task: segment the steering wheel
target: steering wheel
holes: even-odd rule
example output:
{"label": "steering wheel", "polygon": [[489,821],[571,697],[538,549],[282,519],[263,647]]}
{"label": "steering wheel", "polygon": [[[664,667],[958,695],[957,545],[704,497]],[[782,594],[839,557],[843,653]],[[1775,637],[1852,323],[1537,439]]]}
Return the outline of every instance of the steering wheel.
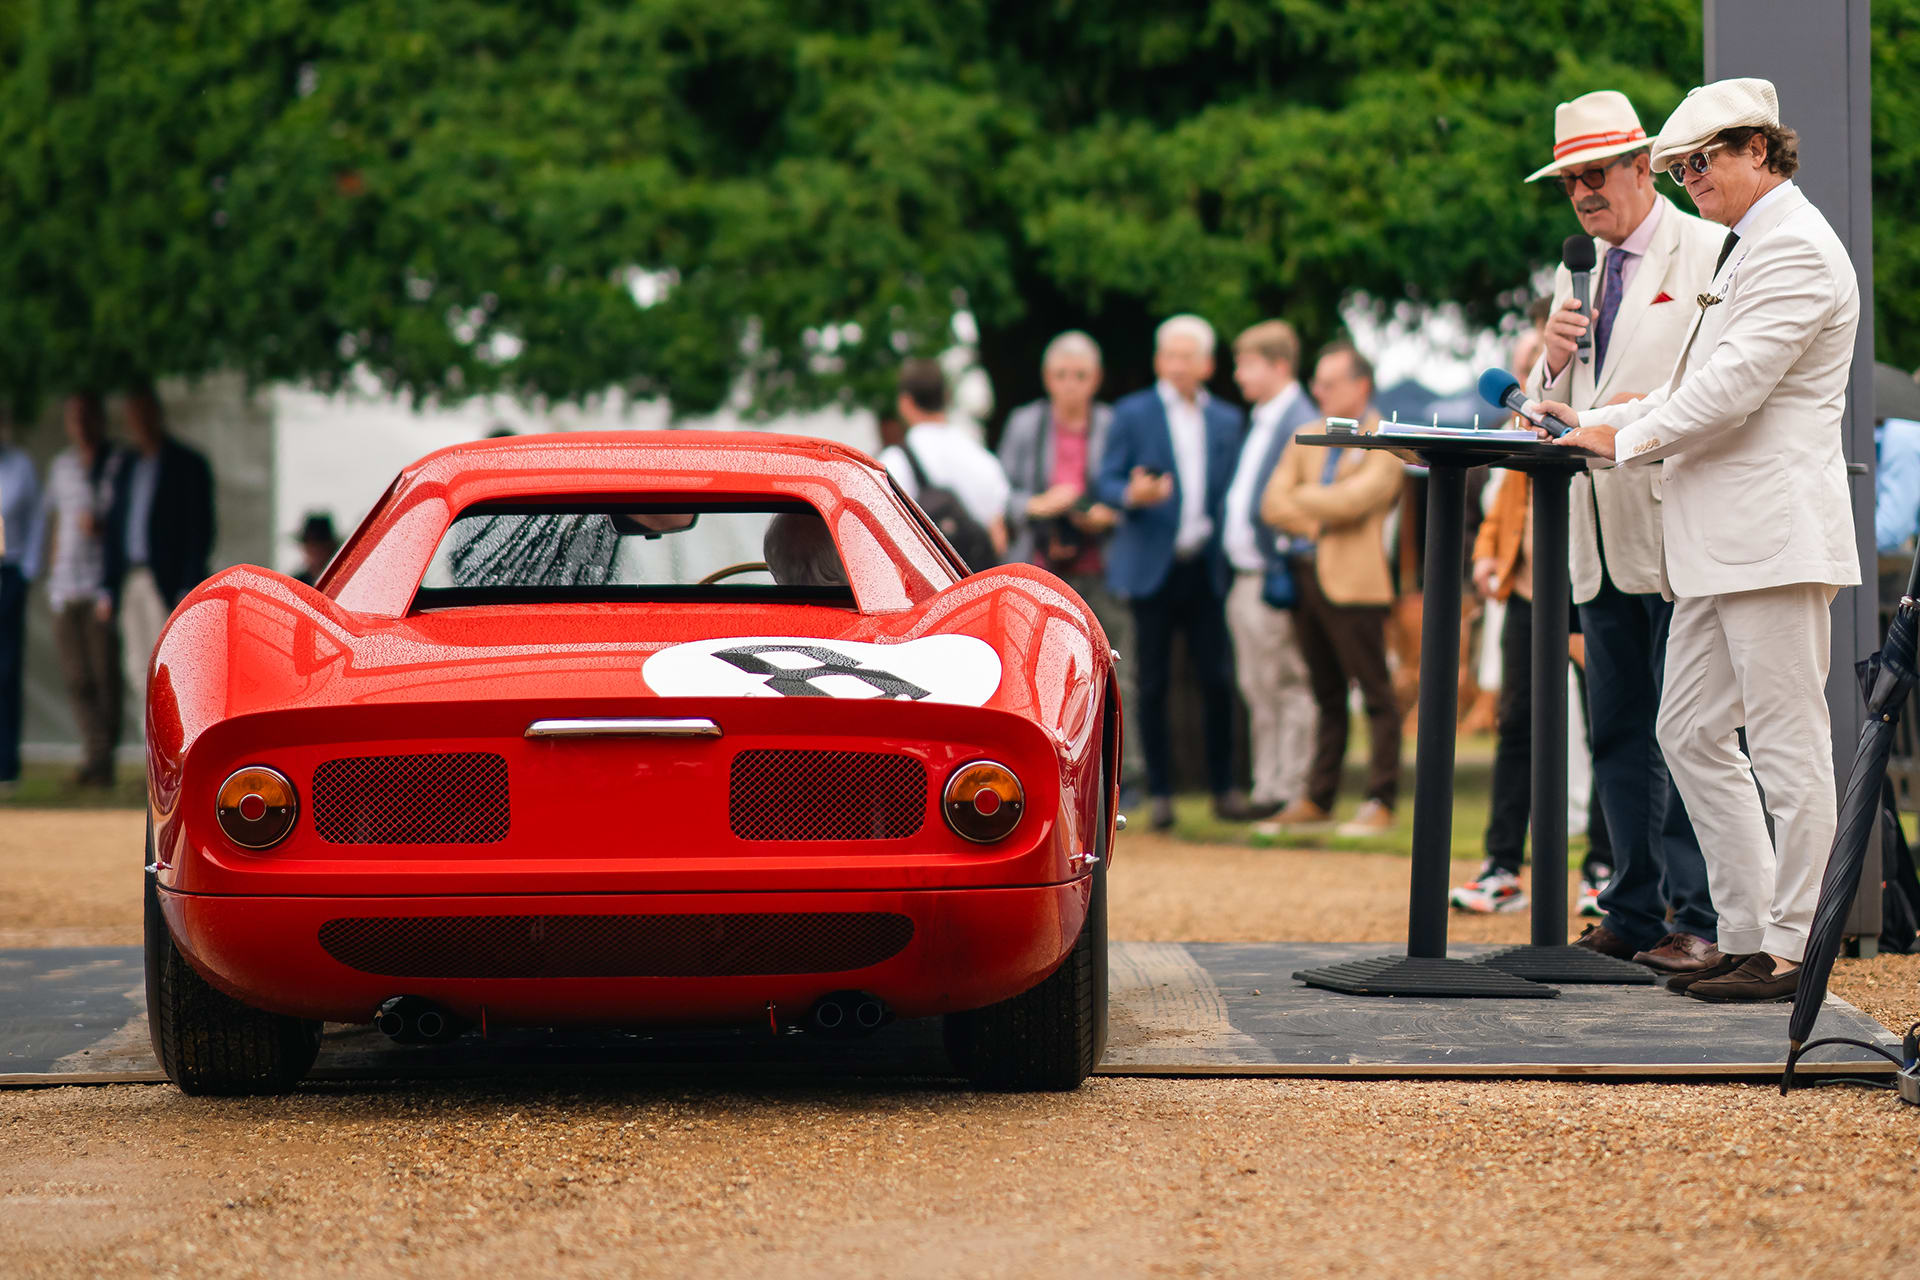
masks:
{"label": "steering wheel", "polygon": [[719,569],[701,578],[698,585],[710,585],[731,577],[758,571],[770,571],[768,564],[762,560],[736,563]]}

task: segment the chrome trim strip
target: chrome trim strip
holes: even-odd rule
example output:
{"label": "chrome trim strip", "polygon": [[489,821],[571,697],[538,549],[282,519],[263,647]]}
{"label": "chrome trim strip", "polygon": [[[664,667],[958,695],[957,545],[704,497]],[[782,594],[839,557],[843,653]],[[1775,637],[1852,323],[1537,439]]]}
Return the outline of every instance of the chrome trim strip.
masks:
{"label": "chrome trim strip", "polygon": [[716,738],[723,735],[717,722],[703,718],[586,718],[582,719],[550,719],[533,721],[525,731],[525,738],[655,737],[670,738]]}

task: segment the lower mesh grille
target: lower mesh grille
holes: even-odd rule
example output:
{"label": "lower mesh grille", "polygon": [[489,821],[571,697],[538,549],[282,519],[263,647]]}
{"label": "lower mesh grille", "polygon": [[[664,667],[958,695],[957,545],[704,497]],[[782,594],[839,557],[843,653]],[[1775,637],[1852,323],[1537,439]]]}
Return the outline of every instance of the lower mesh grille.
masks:
{"label": "lower mesh grille", "polygon": [[312,801],[314,828],[323,841],[340,844],[476,844],[497,842],[506,836],[511,825],[507,765],[503,756],[485,751],[344,758],[326,761],[314,771]]}
{"label": "lower mesh grille", "polygon": [[914,937],[914,922],[904,915],[874,912],[656,915],[538,915],[450,918],[344,918],[327,921],[318,931],[322,948],[337,961],[359,971],[395,977],[478,978],[707,977],[838,972],[869,967],[900,953]]}
{"label": "lower mesh grille", "polygon": [[920,830],[929,800],[924,764],[911,756],[867,752],[788,749],[742,750],[732,761],[728,815],[733,834],[744,840],[767,841],[881,840],[905,838]]}

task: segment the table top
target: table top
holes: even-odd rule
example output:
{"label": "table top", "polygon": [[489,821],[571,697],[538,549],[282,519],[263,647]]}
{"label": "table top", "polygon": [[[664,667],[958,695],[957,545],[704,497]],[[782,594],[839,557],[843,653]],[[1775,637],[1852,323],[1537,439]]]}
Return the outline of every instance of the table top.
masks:
{"label": "table top", "polygon": [[1524,471],[1582,471],[1595,455],[1585,448],[1566,447],[1544,440],[1526,442],[1478,440],[1466,436],[1439,438],[1382,435],[1375,433],[1301,433],[1294,438],[1301,443],[1318,446],[1390,450],[1417,455],[1429,465],[1472,467],[1489,465]]}

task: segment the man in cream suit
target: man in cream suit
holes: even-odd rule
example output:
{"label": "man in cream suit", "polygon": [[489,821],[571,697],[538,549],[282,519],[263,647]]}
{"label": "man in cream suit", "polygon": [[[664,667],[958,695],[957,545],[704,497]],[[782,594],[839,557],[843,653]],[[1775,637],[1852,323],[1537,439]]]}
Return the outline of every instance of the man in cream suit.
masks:
{"label": "man in cream suit", "polygon": [[[1586,410],[1564,441],[1632,467],[1663,460],[1664,591],[1675,599],[1658,732],[1666,759],[1700,836],[1719,918],[1719,956],[1710,967],[1669,984],[1703,1000],[1748,1002],[1791,998],[1837,821],[1829,717],[1823,690],[1830,663],[1830,604],[1839,587],[1860,583],[1840,425],[1860,311],[1855,272],[1840,238],[1790,179],[1798,164],[1796,134],[1780,126],[1774,86],[1762,79],[1720,81],[1692,91],[1667,121],[1654,148],[1654,164],[1682,181],[1703,216],[1730,228],[1712,284],[1695,299],[1696,315],[1667,384],[1640,401]],[[1775,823],[1771,842],[1754,775],[1758,776]],[[1569,406],[1547,401],[1545,409],[1571,421]],[[1742,754],[1736,732],[1745,725],[1749,753]]]}
{"label": "man in cream suit", "polygon": [[[1614,875],[1598,896],[1603,920],[1582,935],[1581,946],[1674,973],[1696,972],[1709,966],[1717,929],[1705,864],[1684,804],[1669,777],[1655,733],[1672,606],[1661,594],[1662,551],[1657,466],[1602,470],[1573,478],[1570,533],[1572,598],[1578,604],[1585,647],[1595,783],[1613,845]],[[1593,327],[1571,295],[1571,274],[1560,267],[1541,360],[1532,372],[1530,388],[1583,410],[1644,395],[1665,383],[1697,310],[1693,299],[1711,283],[1723,231],[1680,210],[1655,191],[1648,139],[1628,98],[1615,91],[1597,91],[1559,105],[1554,160],[1528,180],[1552,177],[1565,191],[1584,230],[1594,236],[1598,267],[1590,302]],[[1579,335],[1591,331],[1590,351],[1576,351]]]}

